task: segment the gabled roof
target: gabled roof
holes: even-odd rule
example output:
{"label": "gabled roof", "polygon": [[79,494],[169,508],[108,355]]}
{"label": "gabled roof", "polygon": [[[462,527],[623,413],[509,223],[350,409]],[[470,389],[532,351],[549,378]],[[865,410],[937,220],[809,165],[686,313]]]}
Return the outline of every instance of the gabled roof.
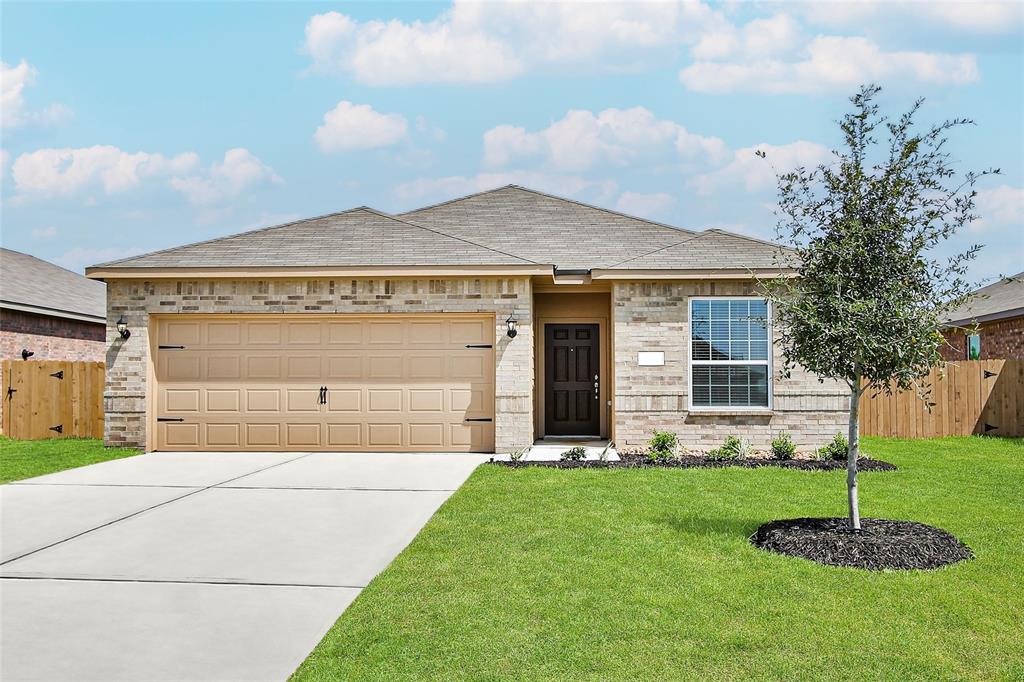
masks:
{"label": "gabled roof", "polygon": [[947,313],[946,322],[949,326],[966,326],[976,322],[991,321],[1024,315],[1024,271],[977,290],[964,305]]}
{"label": "gabled roof", "polygon": [[528,260],[399,219],[365,207],[293,222],[105,263],[94,267],[142,268],[153,267],[188,268],[264,267],[407,265],[486,265],[531,264]]}
{"label": "gabled roof", "polygon": [[778,267],[776,256],[783,251],[778,245],[717,230],[693,232],[513,185],[506,186],[394,216],[364,207],[118,260],[88,268],[90,276],[146,276],[146,269],[161,269],[164,275],[181,274],[193,269],[230,269],[238,274],[265,269],[345,269],[386,271],[390,268],[476,268],[480,270],[540,274],[556,269],[564,271],[627,270],[726,270],[725,276],[751,269]]}
{"label": "gabled roof", "polygon": [[101,323],[105,323],[106,313],[105,284],[84,277],[76,273],[30,255],[2,247],[0,251],[0,307],[43,315]]}
{"label": "gabled roof", "polygon": [[551,264],[561,269],[583,269],[606,268],[618,263],[676,243],[696,233],[514,185],[510,185],[404,213],[402,217],[445,233],[473,239],[477,243],[507,251],[536,262]]}

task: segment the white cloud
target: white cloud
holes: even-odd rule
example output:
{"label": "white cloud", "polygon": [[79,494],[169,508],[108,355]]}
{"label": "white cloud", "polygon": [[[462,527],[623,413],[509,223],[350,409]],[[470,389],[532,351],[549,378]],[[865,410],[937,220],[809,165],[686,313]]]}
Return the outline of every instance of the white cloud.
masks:
{"label": "white cloud", "polygon": [[913,81],[926,83],[960,85],[976,81],[979,76],[975,56],[967,54],[951,54],[910,51],[885,51],[868,39],[861,37],[818,36],[812,40],[798,61],[788,61],[772,58],[738,58],[732,61],[698,61],[680,71],[680,80],[689,89],[701,92],[719,93],[739,91],[773,93],[805,93],[849,89],[863,82],[880,81]]}
{"label": "white cloud", "polygon": [[676,200],[668,193],[646,193],[624,192],[619,198],[616,204],[616,209],[626,214],[650,218],[665,214],[676,205]]}
{"label": "white cloud", "polygon": [[324,115],[324,123],[315,131],[314,138],[321,150],[325,152],[332,152],[381,147],[396,143],[407,135],[408,125],[404,117],[396,113],[383,114],[364,104],[354,104],[348,101],[340,101],[335,108]]}
{"label": "white cloud", "polygon": [[170,186],[182,193],[194,205],[207,207],[238,196],[248,189],[261,184],[283,182],[272,169],[245,148],[233,148],[225,153],[223,161],[213,163],[206,171],[188,176],[171,178]]}
{"label": "white cloud", "polygon": [[125,248],[115,247],[102,248],[76,247],[52,259],[54,263],[69,270],[82,273],[86,267],[143,253],[145,249],[135,246]]}
{"label": "white cloud", "polygon": [[437,178],[422,178],[398,185],[394,191],[395,196],[403,203],[420,202],[428,200],[449,198],[484,191],[511,184],[517,184],[558,195],[573,197],[586,193],[591,194],[603,201],[609,200],[617,190],[617,185],[612,181],[591,181],[575,175],[552,174],[533,171],[513,171],[504,173],[483,173],[473,176],[452,176]]}
{"label": "white cloud", "polygon": [[540,159],[559,170],[583,171],[601,162],[622,165],[669,151],[686,159],[715,160],[723,155],[726,146],[720,139],[691,133],[674,121],[656,118],[653,113],[641,106],[628,109],[607,109],[596,114],[586,110],[571,110],[564,117],[538,132],[528,132],[524,128],[507,125],[497,126],[484,134],[484,161],[491,166],[503,166],[519,161]]}
{"label": "white cloud", "polygon": [[93,147],[79,148],[42,149],[20,155],[13,164],[12,176],[19,195],[48,197],[73,195],[81,191],[101,187],[106,194],[115,194],[138,186],[143,178],[185,172],[199,161],[196,154],[188,152],[169,158],[162,155],[143,152],[129,153],[110,145],[98,145]]}
{"label": "white cloud", "polygon": [[816,0],[809,2],[802,2],[795,5],[809,21],[823,25],[846,28],[864,26],[873,22],[895,22],[912,21],[916,24],[944,25],[951,28],[979,33],[1000,33],[1019,29],[1024,23],[1024,7],[1019,2],[1000,0],[995,1],[979,0],[948,0],[937,2],[895,2],[891,0]]}
{"label": "white cloud", "polygon": [[798,44],[800,37],[800,30],[795,20],[786,14],[780,13],[768,18],[755,19],[740,27],[731,24],[723,23],[704,33],[692,49],[692,55],[698,60],[713,60],[739,55],[749,58],[759,58],[790,51]]}
{"label": "white cloud", "polygon": [[655,51],[672,51],[681,43],[694,40],[702,26],[719,21],[718,14],[697,1],[679,0],[656,2],[478,2],[471,0],[455,0],[451,8],[430,21],[358,21],[336,11],[313,16],[306,25],[306,50],[319,70],[349,72],[360,82],[376,85],[402,85],[433,82],[494,82],[517,76],[528,70],[546,65],[573,64],[602,60],[616,69],[626,68]]}
{"label": "white cloud", "polygon": [[51,225],[46,227],[33,228],[30,233],[33,240],[46,240],[51,239],[57,236],[57,229]]}
{"label": "white cloud", "polygon": [[973,232],[980,232],[988,229],[995,225],[1024,225],[1024,188],[1002,185],[996,188],[979,190],[976,197],[976,212],[980,217],[968,227]]}
{"label": "white cloud", "polygon": [[[783,173],[799,166],[815,166],[828,161],[831,157],[831,152],[825,147],[819,144],[807,141],[798,141],[783,145],[757,145],[736,150],[731,161],[720,169],[696,176],[689,183],[699,194],[706,195],[724,187],[740,185],[748,192],[760,191],[775,186],[777,173]],[[766,158],[756,157],[757,150],[766,153]]]}
{"label": "white cloud", "polygon": [[29,111],[25,104],[25,89],[37,76],[37,70],[25,60],[21,60],[17,66],[11,66],[4,62],[0,62],[0,127],[8,129],[31,123],[46,125],[55,125],[68,120],[72,115],[71,110],[60,104],[52,104],[40,111]]}
{"label": "white cloud", "polygon": [[8,171],[8,165],[10,161],[10,153],[5,149],[0,149],[0,179],[6,180]]}

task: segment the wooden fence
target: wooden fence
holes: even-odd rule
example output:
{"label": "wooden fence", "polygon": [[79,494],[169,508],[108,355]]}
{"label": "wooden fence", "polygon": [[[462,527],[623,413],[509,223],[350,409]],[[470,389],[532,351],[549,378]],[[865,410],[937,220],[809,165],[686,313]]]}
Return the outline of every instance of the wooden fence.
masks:
{"label": "wooden fence", "polygon": [[103,438],[103,397],[105,373],[103,362],[43,361],[3,360],[0,364],[2,372],[2,423],[4,435],[16,439],[33,440],[68,437]]}
{"label": "wooden fence", "polygon": [[983,434],[1012,437],[1024,437],[1024,360],[973,360],[949,363],[943,371],[933,370],[926,383],[932,388],[927,401],[933,404],[930,410],[915,391],[873,395],[870,391],[862,397],[860,408],[861,434],[907,438],[926,438],[953,435]]}

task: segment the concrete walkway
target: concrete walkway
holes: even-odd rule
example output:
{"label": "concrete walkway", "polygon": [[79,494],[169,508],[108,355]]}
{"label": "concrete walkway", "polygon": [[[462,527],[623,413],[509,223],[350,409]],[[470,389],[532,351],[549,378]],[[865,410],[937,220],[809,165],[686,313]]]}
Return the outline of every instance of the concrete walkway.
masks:
{"label": "concrete walkway", "polygon": [[435,511],[487,456],[455,454],[323,453],[158,453],[104,463],[0,486],[0,680],[283,680],[294,670],[353,599],[415,536]]}

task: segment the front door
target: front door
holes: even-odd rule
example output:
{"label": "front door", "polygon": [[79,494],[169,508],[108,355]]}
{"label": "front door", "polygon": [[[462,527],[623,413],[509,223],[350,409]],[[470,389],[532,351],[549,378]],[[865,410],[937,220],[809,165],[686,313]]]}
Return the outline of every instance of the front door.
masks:
{"label": "front door", "polygon": [[600,436],[599,344],[597,324],[545,324],[545,435]]}

